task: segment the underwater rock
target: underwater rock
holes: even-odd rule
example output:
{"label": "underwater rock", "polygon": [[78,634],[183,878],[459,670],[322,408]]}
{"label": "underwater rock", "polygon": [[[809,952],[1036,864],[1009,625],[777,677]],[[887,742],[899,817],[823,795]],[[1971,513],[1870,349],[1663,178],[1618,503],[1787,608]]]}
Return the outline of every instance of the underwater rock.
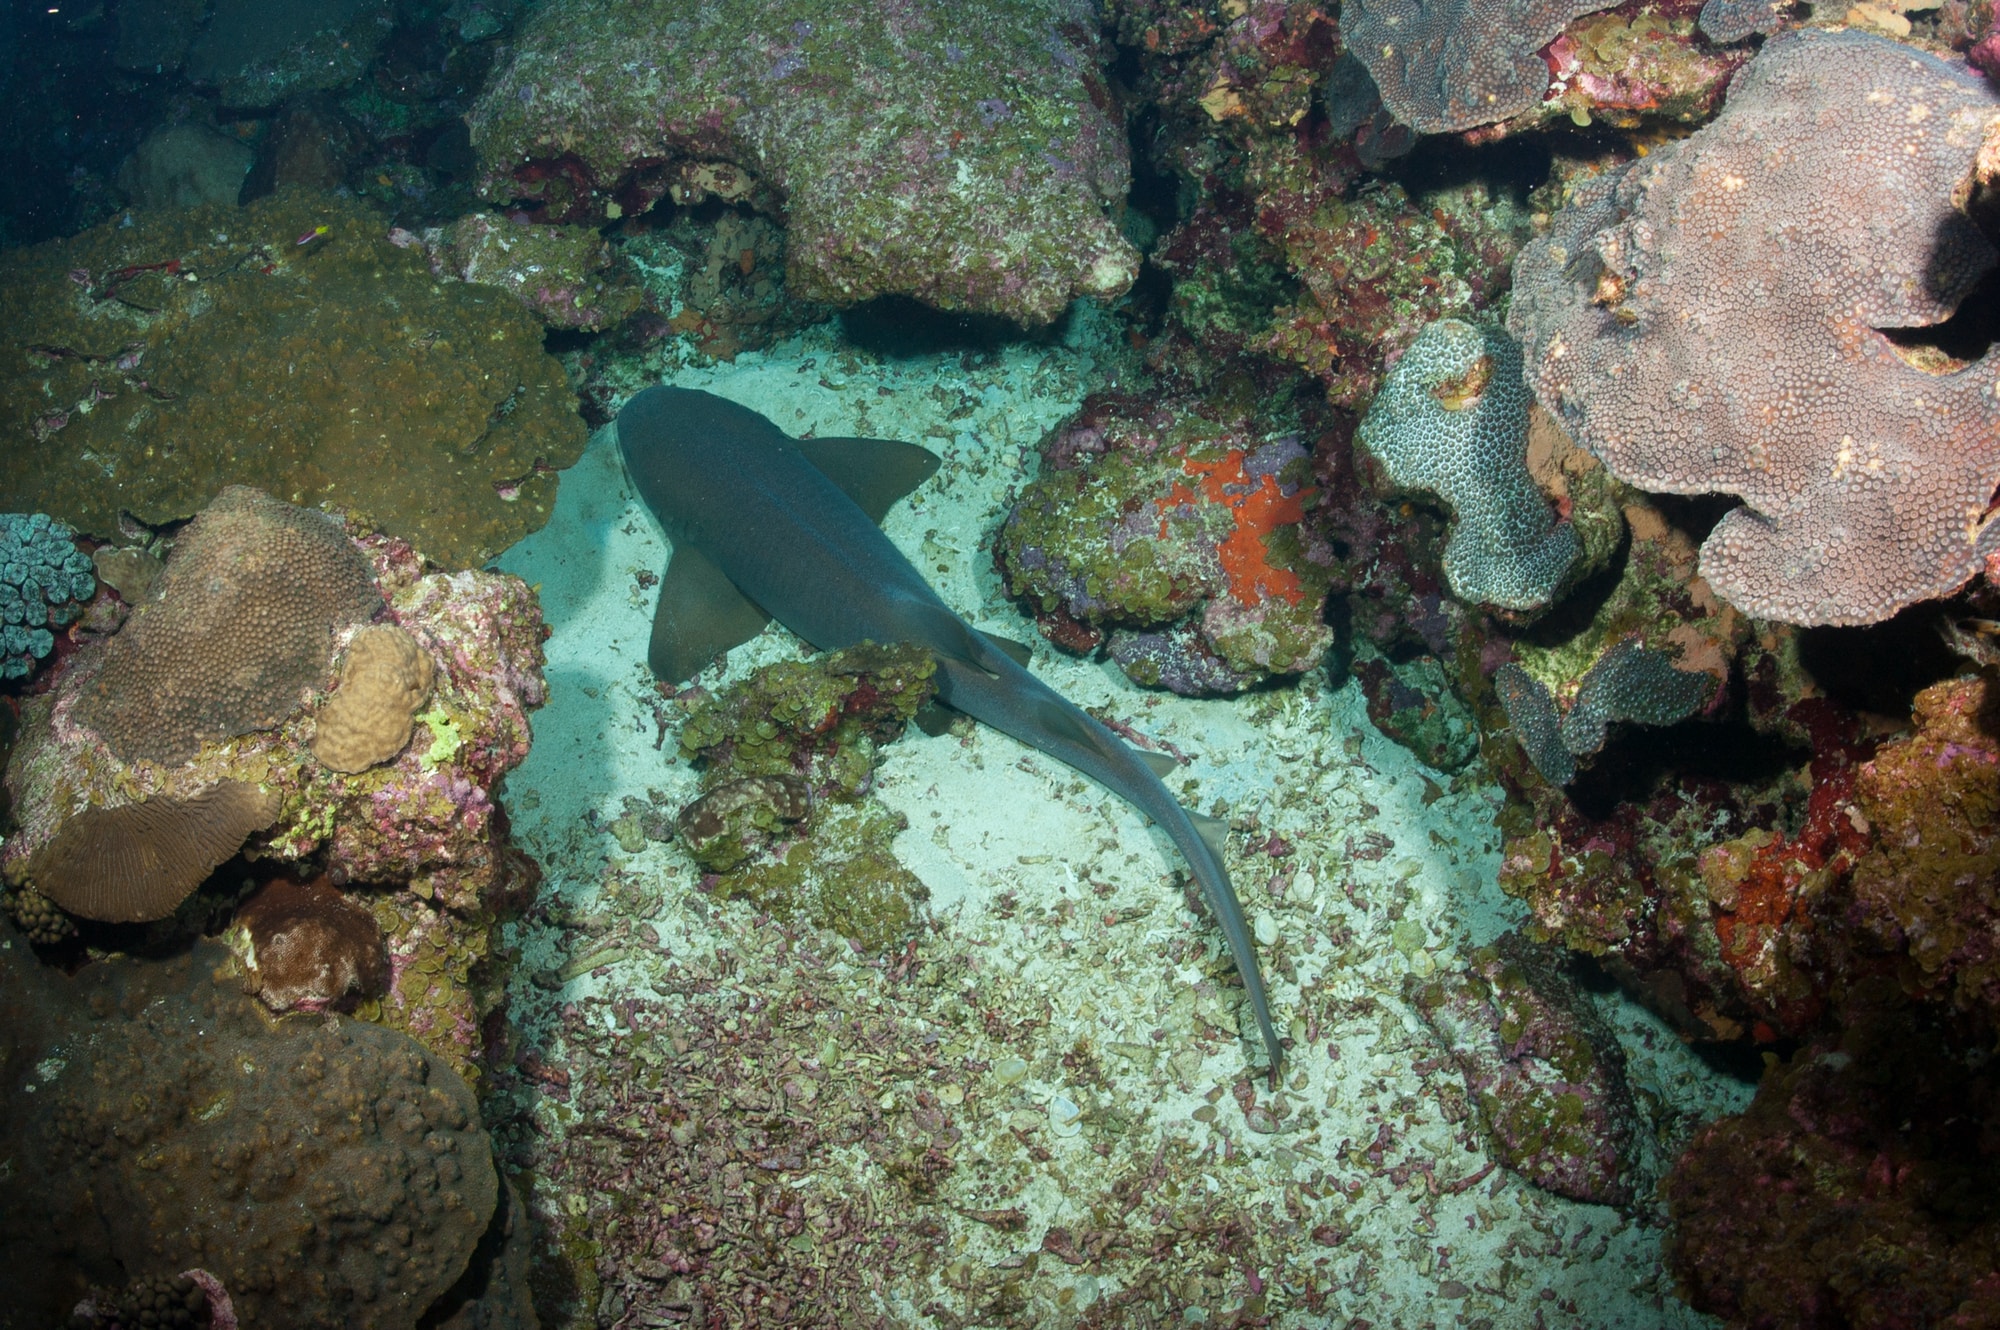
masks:
{"label": "underwater rock", "polygon": [[1312,499],[1308,453],[1296,433],[1264,428],[1247,417],[1193,402],[1159,403],[1107,396],[1088,399],[1082,412],[1043,441],[1044,472],[1025,489],[999,534],[994,553],[1008,592],[1036,613],[1051,640],[1088,641],[1107,633],[1110,653],[1136,682],[1196,695],[1237,691],[1274,675],[1300,673],[1315,666],[1333,639],[1323,617],[1334,558],[1303,520]]}
{"label": "underwater rock", "polygon": [[893,741],[935,693],[936,660],[921,648],[864,643],[805,661],[774,663],[691,707],[679,737],[683,757],[701,763],[704,794],[681,811],[677,824],[684,846],[711,877],[709,887],[721,899],[744,899],[779,919],[802,918],[847,937],[870,952],[882,952],[907,937],[929,892],[893,855],[891,842],[903,821],[867,796],[881,746]]}
{"label": "underwater rock", "polygon": [[1465,766],[1478,753],[1478,728],[1472,713],[1458,695],[1443,665],[1434,656],[1422,655],[1406,662],[1388,659],[1372,652],[1358,656],[1350,669],[1366,699],[1369,718],[1381,732],[1435,770],[1452,774]]}
{"label": "underwater rock", "polygon": [[273,1026],[248,996],[210,974],[228,955],[207,942],[166,962],[101,961],[70,978],[37,963],[24,949],[0,950],[0,1021],[8,1031],[2,1135],[13,1144],[12,1165],[0,1179],[0,1244],[12,1257],[11,1309],[28,1324],[59,1325],[92,1285],[123,1287],[130,1271],[208,1271],[225,1286],[241,1325],[408,1328],[459,1279],[495,1212],[499,1183],[473,1094],[454,1072],[401,1033],[331,1015]]}
{"label": "underwater rock", "polygon": [[1720,104],[1733,74],[1750,56],[1748,49],[1716,50],[1697,33],[1694,19],[1684,14],[1643,9],[1633,14],[1622,6],[1575,20],[1546,49],[1545,59],[1553,77],[1546,98],[1518,120],[1537,123],[1560,115],[1579,126],[1602,124],[1629,130],[1657,120],[1694,125],[1710,118]]}
{"label": "underwater rock", "polygon": [[386,0],[216,0],[204,26],[187,51],[185,70],[190,80],[216,89],[224,105],[251,108],[271,107],[298,93],[344,87],[362,74],[394,24],[394,7]]}
{"label": "underwater rock", "polygon": [[131,215],[131,226],[109,223],[74,237],[0,254],[0,506],[40,510],[100,537],[120,537],[122,513],[155,527],[189,517],[227,484],[246,483],[306,505],[345,510],[360,523],[402,537],[447,567],[474,566],[546,522],[559,471],[580,456],[586,434],[560,365],[542,350],[542,326],[499,289],[436,279],[422,256],[389,243],[384,220],[361,204],[326,193],[287,191],[246,205]]}
{"label": "underwater rock", "polygon": [[97,588],[91,558],[76,547],[74,530],[44,514],[0,513],[0,679],[25,679],[55,647],[53,629],[73,623]]}
{"label": "underwater rock", "polygon": [[158,128],[148,135],[121,165],[116,178],[118,186],[136,207],[156,209],[236,204],[254,157],[252,148],[203,124],[187,122]]}
{"label": "underwater rock", "polygon": [[1425,981],[1412,974],[1405,980],[1405,996],[1459,1066],[1496,1156],[1530,1183],[1572,1199],[1610,1205],[1624,1204],[1634,1195],[1627,1176],[1635,1149],[1636,1111],[1624,1078],[1624,1057],[1613,1032],[1579,989],[1561,972],[1559,952],[1511,933],[1471,954],[1465,971]]}
{"label": "underwater rock", "polygon": [[1520,259],[1508,324],[1525,346],[1529,380],[1542,404],[1622,481],[1660,493],[1741,495],[1703,543],[1701,574],[1719,595],[1747,613],[1799,624],[1872,624],[1917,601],[1950,593],[1974,574],[2000,532],[1984,515],[2000,470],[2000,402],[1990,390],[2000,351],[1970,366],[1938,361],[1934,348],[1900,347],[1882,332],[1943,322],[1994,261],[1993,247],[1952,203],[2000,97],[1960,66],[1868,34],[1806,29],[1775,37],[1733,81],[1724,110],[1710,126],[1588,183]]}
{"label": "underwater rock", "polygon": [[1566,585],[1580,553],[1576,530],[1553,515],[1527,468],[1528,398],[1518,344],[1497,326],[1446,319],[1427,326],[1389,372],[1355,439],[1377,459],[1393,486],[1434,494],[1451,508],[1454,523],[1444,553],[1444,571],[1454,593],[1466,601],[1516,611],[1545,609]]}
{"label": "underwater rock", "polygon": [[594,222],[643,211],[664,194],[688,204],[711,196],[783,217],[788,231],[787,286],[799,297],[848,306],[881,295],[910,295],[940,309],[999,314],[1032,325],[1050,322],[1075,297],[1115,298],[1135,280],[1138,257],[1106,212],[1124,200],[1130,182],[1126,140],[1098,66],[1102,58],[1093,18],[1049,0],[994,0],[881,14],[792,0],[779,4],[719,4],[692,11],[678,4],[590,0],[541,10],[524,25],[512,55],[467,116],[484,171],[481,192],[498,201],[537,199],[548,221]]}
{"label": "underwater rock", "polygon": [[2000,1313],[2000,1181],[1988,1128],[2000,1106],[1993,1063],[1896,1018],[1804,1047],[1766,1072],[1749,1111],[1706,1127],[1682,1155],[1662,1188],[1674,1219],[1666,1257],[1683,1295],[1695,1308],[1738,1326],[1969,1327],[1992,1324]]}
{"label": "underwater rock", "polygon": [[616,325],[640,307],[642,295],[625,274],[605,239],[591,227],[519,222],[489,213],[477,213],[462,217],[438,233],[434,244],[429,231],[424,234],[434,267],[465,281],[500,287],[513,293],[531,313],[551,328],[596,331]]}
{"label": "underwater rock", "polygon": [[[470,912],[507,877],[503,826],[492,793],[497,781],[526,755],[529,743],[527,712],[543,700],[540,614],[533,593],[515,577],[484,572],[428,573],[409,545],[376,535],[353,541],[329,523],[327,529],[360,564],[366,591],[429,658],[436,677],[429,709],[417,717],[420,737],[388,762],[351,775],[333,772],[310,753],[311,701],[328,676],[339,640],[324,631],[315,684],[299,689],[274,726],[223,743],[205,742],[183,762],[123,761],[100,734],[78,718],[106,675],[100,665],[132,629],[75,653],[51,692],[26,704],[22,737],[7,768],[6,782],[21,824],[0,851],[0,870],[15,884],[34,878],[36,852],[59,836],[66,820],[88,808],[112,812],[155,797],[184,798],[224,781],[240,781],[277,797],[282,811],[250,846],[260,856],[286,864],[319,854],[333,881],[415,884],[441,907]],[[171,598],[209,594],[207,583],[163,577],[154,607],[172,614]],[[290,509],[294,521],[326,523],[321,515]]]}

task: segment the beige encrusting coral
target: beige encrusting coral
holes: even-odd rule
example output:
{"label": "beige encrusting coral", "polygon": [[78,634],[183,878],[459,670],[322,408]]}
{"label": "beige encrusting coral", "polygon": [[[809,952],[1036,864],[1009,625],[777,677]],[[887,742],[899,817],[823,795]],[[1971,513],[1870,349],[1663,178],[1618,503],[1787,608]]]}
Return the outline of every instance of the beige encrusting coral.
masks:
{"label": "beige encrusting coral", "polygon": [[319,761],[336,772],[355,773],[394,759],[409,742],[413,718],[430,692],[434,676],[434,663],[414,637],[402,628],[384,625],[360,628],[348,646],[338,688],[319,713],[312,751]]}

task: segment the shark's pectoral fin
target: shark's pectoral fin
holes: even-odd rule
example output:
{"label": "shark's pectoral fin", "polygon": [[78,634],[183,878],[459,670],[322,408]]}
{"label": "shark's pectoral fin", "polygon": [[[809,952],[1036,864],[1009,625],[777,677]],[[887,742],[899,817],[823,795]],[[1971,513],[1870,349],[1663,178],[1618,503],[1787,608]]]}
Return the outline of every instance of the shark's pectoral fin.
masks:
{"label": "shark's pectoral fin", "polygon": [[921,732],[931,737],[938,737],[948,732],[954,719],[960,714],[945,704],[932,699],[921,706],[913,717],[913,722]]}
{"label": "shark's pectoral fin", "polygon": [[803,456],[860,507],[878,526],[895,502],[911,492],[936,472],[940,464],[938,457],[919,446],[903,442],[865,438],[806,438],[796,441]]}
{"label": "shark's pectoral fin", "polygon": [[662,580],[647,659],[657,679],[677,685],[693,677],[716,657],[759,634],[770,620],[768,615],[742,594],[711,560],[691,547],[675,549]]}
{"label": "shark's pectoral fin", "polygon": [[1024,669],[1029,667],[1032,661],[1032,649],[1028,644],[979,629],[979,635],[990,645],[1004,654]]}

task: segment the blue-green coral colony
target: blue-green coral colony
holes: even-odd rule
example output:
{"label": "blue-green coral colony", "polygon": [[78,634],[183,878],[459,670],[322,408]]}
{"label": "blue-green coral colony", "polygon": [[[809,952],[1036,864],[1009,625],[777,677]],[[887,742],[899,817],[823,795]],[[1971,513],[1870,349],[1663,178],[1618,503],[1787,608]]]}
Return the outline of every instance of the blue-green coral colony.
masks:
{"label": "blue-green coral colony", "polygon": [[54,645],[53,629],[72,623],[97,587],[91,559],[76,546],[74,529],[43,514],[0,514],[0,678],[19,679],[31,673],[37,661],[48,656]]}

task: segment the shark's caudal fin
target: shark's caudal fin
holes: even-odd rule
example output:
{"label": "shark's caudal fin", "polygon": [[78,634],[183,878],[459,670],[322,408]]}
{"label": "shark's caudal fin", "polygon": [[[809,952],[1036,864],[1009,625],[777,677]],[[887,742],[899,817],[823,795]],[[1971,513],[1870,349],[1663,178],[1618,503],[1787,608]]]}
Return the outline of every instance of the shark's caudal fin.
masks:
{"label": "shark's caudal fin", "polygon": [[[687,681],[721,655],[762,632],[770,617],[734,586],[708,558],[692,548],[676,548],[662,579],[647,659],[657,679],[676,684]],[[937,471],[940,459],[918,446],[896,441],[861,438],[820,438],[797,441],[802,454],[878,524],[897,500],[908,494]]]}

